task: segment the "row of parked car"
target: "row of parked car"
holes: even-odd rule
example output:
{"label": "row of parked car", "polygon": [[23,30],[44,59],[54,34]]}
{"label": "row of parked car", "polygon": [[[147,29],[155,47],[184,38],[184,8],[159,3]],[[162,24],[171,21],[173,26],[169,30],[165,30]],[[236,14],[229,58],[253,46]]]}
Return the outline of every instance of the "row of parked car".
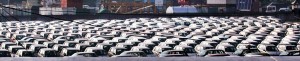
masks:
{"label": "row of parked car", "polygon": [[300,52],[299,37],[300,39],[300,31],[298,23],[279,23],[280,19],[270,16],[259,16],[257,17],[251,16],[245,17],[185,17],[167,18],[163,17],[159,18],[131,18],[123,20],[112,19],[114,20],[103,19],[87,20],[81,19],[70,21],[59,20],[47,21],[9,21],[0,23],[0,41],[1,45],[0,54],[1,57],[202,57],[225,56],[298,56]]}

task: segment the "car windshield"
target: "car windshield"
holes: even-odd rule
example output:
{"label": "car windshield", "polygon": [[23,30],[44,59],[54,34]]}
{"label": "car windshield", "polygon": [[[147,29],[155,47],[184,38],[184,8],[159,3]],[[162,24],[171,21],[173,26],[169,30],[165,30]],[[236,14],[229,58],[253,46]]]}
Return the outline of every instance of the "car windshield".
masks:
{"label": "car windshield", "polygon": [[187,54],[183,51],[172,51],[168,52],[168,54],[172,54],[183,55],[187,56]]}
{"label": "car windshield", "polygon": [[0,51],[0,57],[10,57],[10,53],[7,51]]}
{"label": "car windshield", "polygon": [[274,46],[267,46],[266,49],[266,51],[278,51],[278,49]]}
{"label": "car windshield", "polygon": [[54,33],[59,33],[61,31],[54,31]]}
{"label": "car windshield", "polygon": [[146,53],[147,54],[153,54],[151,50],[149,49],[143,49],[142,51]]}
{"label": "car windshield", "polygon": [[71,47],[76,47],[74,46],[78,43],[69,43],[70,48]]}
{"label": "car windshield", "polygon": [[45,57],[57,57],[57,52],[55,51],[45,51]]}
{"label": "car windshield", "polygon": [[75,40],[76,37],[74,36],[70,36],[65,39],[70,40],[72,40],[70,41]]}
{"label": "car windshield", "polygon": [[215,49],[212,47],[204,47],[204,49]]}
{"label": "car windshield", "polygon": [[75,50],[70,50],[67,52],[68,56],[69,56],[79,51]]}
{"label": "car windshield", "polygon": [[96,33],[97,31],[96,30],[92,30],[91,33]]}
{"label": "car windshield", "polygon": [[217,43],[208,43],[212,46],[215,46],[219,44]]}
{"label": "car windshield", "polygon": [[106,55],[106,52],[103,50],[93,50],[93,53],[94,51],[96,55]]}
{"label": "car windshield", "polygon": [[23,51],[23,52],[22,56],[25,57],[32,57],[33,56],[33,52],[27,51]]}
{"label": "car windshield", "polygon": [[259,53],[261,52],[257,49],[250,49],[250,52],[247,48],[244,53]]}
{"label": "car windshield", "polygon": [[12,53],[16,53],[19,49],[25,49],[23,48],[13,48],[12,51]]}
{"label": "car windshield", "polygon": [[224,51],[229,52],[235,52],[236,48],[232,47],[228,47],[224,49],[226,50]]}
{"label": "car windshield", "polygon": [[72,34],[76,37],[74,38],[81,38],[82,36],[78,34]]}
{"label": "car windshield", "polygon": [[183,50],[187,53],[195,53],[195,50],[192,48],[186,48]]}
{"label": "car windshield", "polygon": [[58,41],[58,44],[62,44],[66,41]]}
{"label": "car windshield", "polygon": [[179,33],[179,36],[187,36],[189,34],[185,33]]}
{"label": "car windshield", "polygon": [[173,48],[162,48],[162,51],[171,50]]}
{"label": "car windshield", "polygon": [[208,49],[207,54],[225,54],[225,52],[221,50],[209,50]]}
{"label": "car windshield", "polygon": [[136,56],[142,56],[142,57],[146,56],[144,53],[140,52],[132,52],[130,53],[126,53],[128,54]]}
{"label": "car windshield", "polygon": [[24,37],[26,36],[21,35],[19,36],[18,37],[17,35],[16,40],[20,40]]}
{"label": "car windshield", "polygon": [[287,45],[286,50],[296,50],[296,47],[294,46],[288,46]]}
{"label": "car windshield", "polygon": [[116,52],[117,55],[121,54],[124,50],[120,49],[117,49]]}
{"label": "car windshield", "polygon": [[54,39],[60,36],[61,35],[54,35],[53,38]]}

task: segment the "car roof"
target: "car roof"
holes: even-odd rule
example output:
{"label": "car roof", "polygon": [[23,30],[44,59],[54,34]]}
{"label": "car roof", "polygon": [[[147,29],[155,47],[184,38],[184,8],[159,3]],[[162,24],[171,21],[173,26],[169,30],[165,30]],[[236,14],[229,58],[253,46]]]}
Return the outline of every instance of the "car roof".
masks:
{"label": "car roof", "polygon": [[43,48],[40,50],[49,51],[56,51],[56,50],[49,48]]}
{"label": "car roof", "polygon": [[[134,46],[135,48],[144,49],[150,49],[150,48],[143,46]],[[132,46],[132,48],[133,48],[133,47]]]}
{"label": "car roof", "polygon": [[63,49],[70,50],[79,50],[81,49],[73,48],[67,47],[69,48],[65,48]]}

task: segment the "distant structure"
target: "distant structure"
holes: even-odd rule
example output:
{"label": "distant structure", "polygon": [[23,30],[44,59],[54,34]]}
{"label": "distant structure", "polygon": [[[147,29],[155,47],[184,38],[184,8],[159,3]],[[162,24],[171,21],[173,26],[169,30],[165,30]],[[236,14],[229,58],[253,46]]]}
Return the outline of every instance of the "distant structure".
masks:
{"label": "distant structure", "polygon": [[103,5],[104,9],[106,9],[112,13],[116,13],[129,14],[151,14],[149,13],[154,14],[165,13],[165,11],[169,6],[173,6],[174,0],[103,0],[101,1],[101,5]]}
{"label": "distant structure", "polygon": [[237,11],[236,10],[236,1],[238,0],[207,0],[207,5],[206,6],[208,9],[208,13],[223,13],[228,12],[226,13],[231,12]]}
{"label": "distant structure", "polygon": [[295,1],[291,3],[293,12],[297,15],[300,15],[300,0],[295,0]]}
{"label": "distant structure", "polygon": [[70,7],[81,8],[83,7],[83,0],[61,0],[61,7],[64,8]]}
{"label": "distant structure", "polygon": [[60,1],[62,0],[41,0],[41,3],[40,4],[44,7],[60,7]]}
{"label": "distant structure", "polygon": [[43,6],[39,3],[41,3],[41,0],[27,0],[26,8],[32,8],[34,6]]}
{"label": "distant structure", "polygon": [[259,0],[237,0],[237,6],[236,4],[237,8],[238,11],[247,12],[251,12],[249,11],[254,12],[259,12],[260,10],[260,6],[261,8]]}

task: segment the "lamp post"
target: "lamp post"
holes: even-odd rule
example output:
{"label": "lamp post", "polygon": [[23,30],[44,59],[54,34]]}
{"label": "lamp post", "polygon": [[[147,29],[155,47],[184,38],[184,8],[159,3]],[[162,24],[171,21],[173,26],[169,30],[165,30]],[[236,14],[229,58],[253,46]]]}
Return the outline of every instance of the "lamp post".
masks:
{"label": "lamp post", "polygon": [[[10,0],[8,0],[8,7],[12,7],[10,5]],[[8,9],[8,14],[11,14],[11,9]]]}

